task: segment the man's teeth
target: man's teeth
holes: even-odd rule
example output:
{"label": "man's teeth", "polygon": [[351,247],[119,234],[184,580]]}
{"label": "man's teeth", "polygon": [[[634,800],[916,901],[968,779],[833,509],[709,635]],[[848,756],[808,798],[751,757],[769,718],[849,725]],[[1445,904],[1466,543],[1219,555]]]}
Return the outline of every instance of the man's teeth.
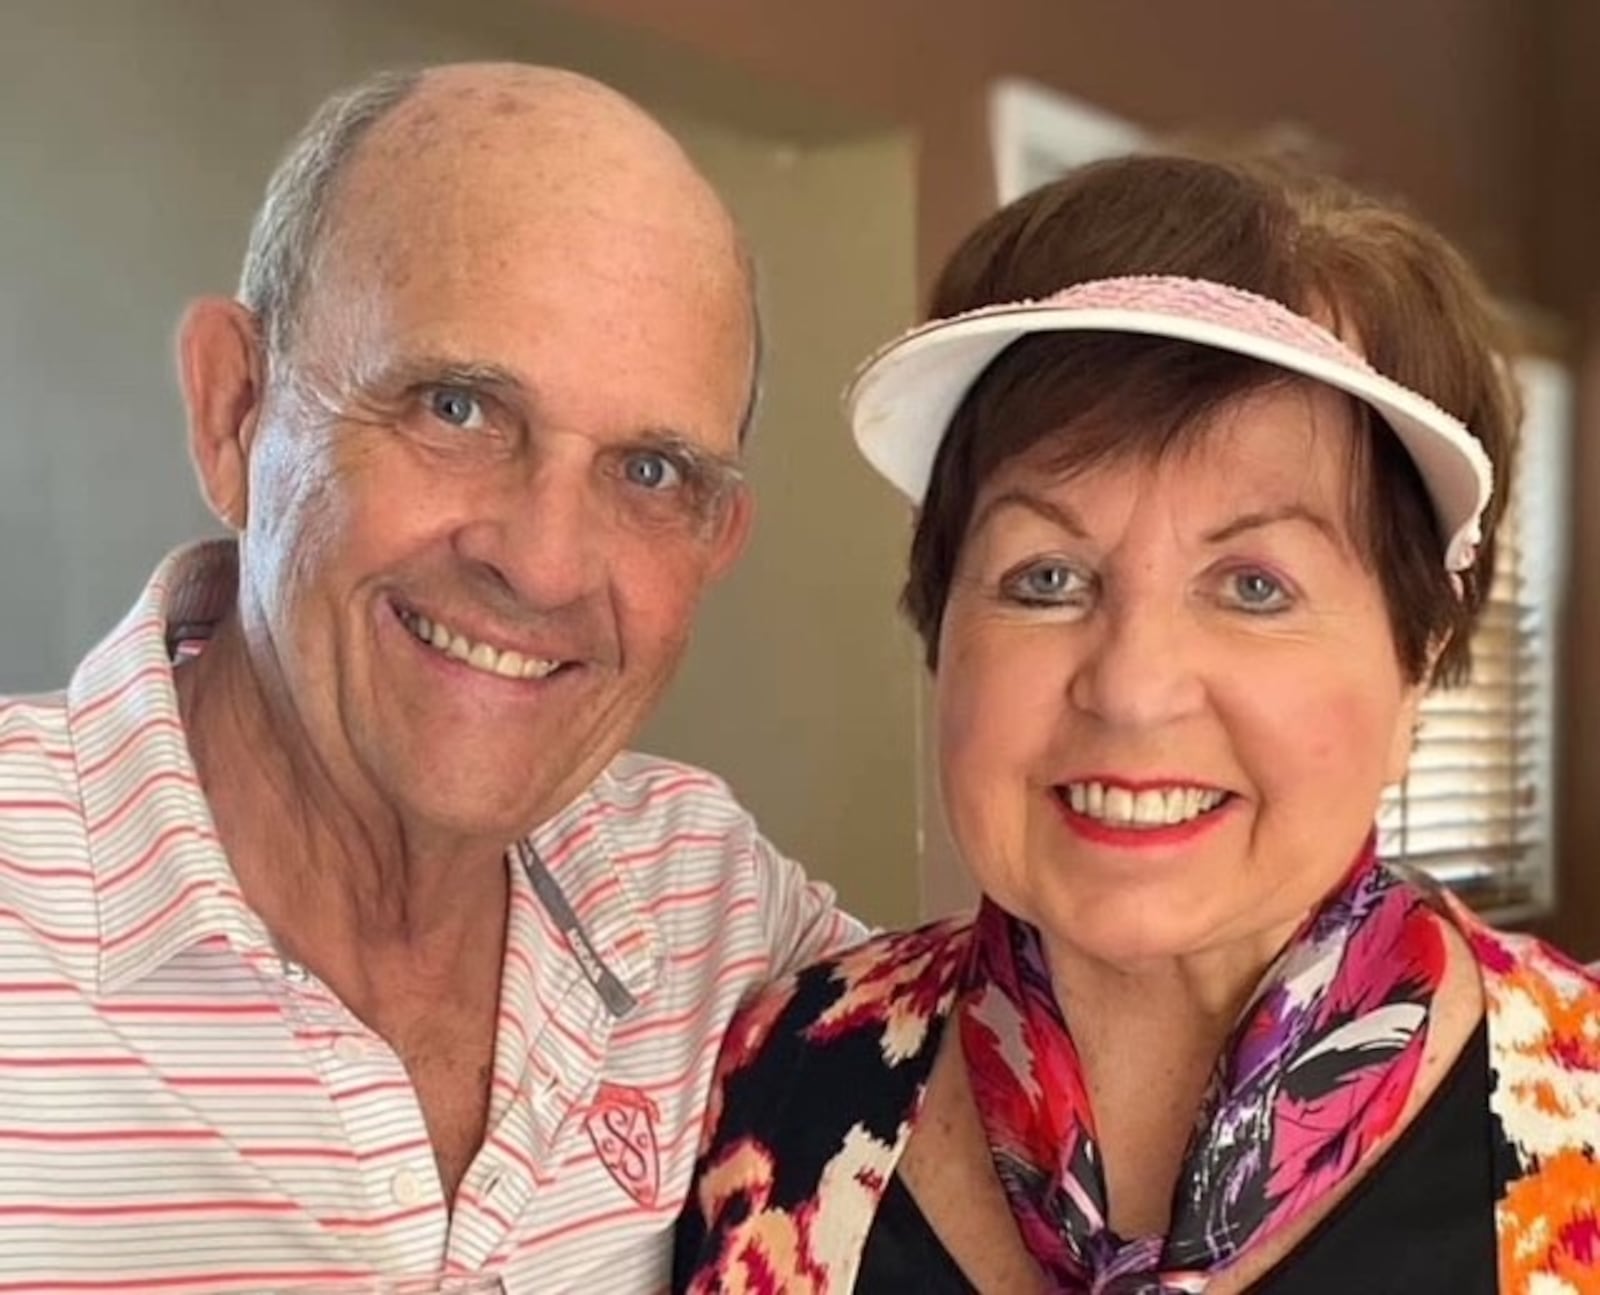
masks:
{"label": "man's teeth", "polygon": [[1216,808],[1226,797],[1226,793],[1218,790],[1178,786],[1161,789],[1153,788],[1134,791],[1125,787],[1109,786],[1097,782],[1067,784],[1066,795],[1070,806],[1077,813],[1115,826],[1132,827],[1158,827],[1184,823]]}
{"label": "man's teeth", "polygon": [[527,657],[511,649],[501,651],[486,643],[471,641],[442,624],[418,614],[403,611],[400,618],[413,636],[444,654],[480,671],[508,678],[533,679],[542,678],[554,672],[561,665],[561,661]]}

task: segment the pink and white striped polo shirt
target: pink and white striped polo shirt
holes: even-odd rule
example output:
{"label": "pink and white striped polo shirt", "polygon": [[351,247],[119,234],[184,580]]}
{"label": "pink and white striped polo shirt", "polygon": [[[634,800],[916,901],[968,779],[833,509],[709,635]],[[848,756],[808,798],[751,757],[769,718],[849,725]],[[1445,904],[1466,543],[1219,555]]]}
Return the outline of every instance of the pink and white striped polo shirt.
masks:
{"label": "pink and white striped polo shirt", "polygon": [[[210,544],[174,553],[121,625],[83,661],[63,694],[0,701],[0,1291],[249,1291],[377,1273],[494,1270],[518,1292],[656,1290],[666,1282],[671,1226],[685,1192],[718,1042],[737,1000],[776,973],[860,935],[822,888],[774,850],[717,779],[683,765],[627,753],[508,859],[512,890],[488,1133],[451,1210],[441,1193],[419,1105],[397,1056],[312,976],[280,959],[261,922],[241,899],[188,756],[171,680],[170,645],[184,624],[213,620],[232,598],[233,546]],[[529,846],[544,870],[517,864]]]}

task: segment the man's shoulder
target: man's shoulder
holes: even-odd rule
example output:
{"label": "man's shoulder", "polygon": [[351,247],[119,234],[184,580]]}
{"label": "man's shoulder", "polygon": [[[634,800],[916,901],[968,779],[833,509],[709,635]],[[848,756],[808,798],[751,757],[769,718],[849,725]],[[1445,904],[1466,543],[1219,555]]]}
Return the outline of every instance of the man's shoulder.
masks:
{"label": "man's shoulder", "polygon": [[592,786],[591,790],[602,794],[615,804],[636,805],[640,803],[712,801],[737,806],[733,791],[724,779],[704,768],[674,759],[627,749],[616,756]]}
{"label": "man's shoulder", "polygon": [[31,694],[0,695],[0,759],[11,752],[28,750],[30,736],[40,744],[40,749],[52,749],[59,746],[65,735],[66,723],[67,697],[65,688],[53,691]]}
{"label": "man's shoulder", "polygon": [[714,889],[751,878],[760,838],[753,820],[721,779],[701,768],[671,760],[626,751],[617,757],[575,800],[534,832],[529,840],[562,879],[582,888],[578,874],[610,873],[620,877],[626,890],[640,900],[663,892],[704,891],[709,901]]}
{"label": "man's shoulder", "polygon": [[94,932],[90,869],[84,841],[84,816],[71,737],[67,727],[65,697],[60,694],[0,697],[0,916],[0,978],[35,978],[49,967],[61,972],[81,961],[82,949]]}
{"label": "man's shoulder", "polygon": [[746,847],[755,832],[754,820],[723,779],[708,770],[676,760],[630,751],[619,754],[563,817],[602,818],[610,832],[628,835],[695,832],[731,839]]}
{"label": "man's shoulder", "polygon": [[74,753],[66,718],[67,708],[64,693],[0,697],[0,840],[37,838],[40,818],[59,814],[76,815],[79,811]]}

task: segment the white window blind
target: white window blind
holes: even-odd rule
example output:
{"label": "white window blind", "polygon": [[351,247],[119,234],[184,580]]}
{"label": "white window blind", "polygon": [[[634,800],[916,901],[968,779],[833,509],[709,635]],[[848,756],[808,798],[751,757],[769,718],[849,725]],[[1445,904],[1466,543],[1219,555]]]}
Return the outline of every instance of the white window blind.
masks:
{"label": "white window blind", "polygon": [[1525,405],[1520,458],[1503,521],[1491,598],[1473,641],[1474,674],[1466,686],[1435,692],[1423,703],[1420,728],[1408,778],[1386,794],[1379,820],[1381,854],[1425,868],[1496,922],[1519,921],[1549,911],[1554,902],[1554,834],[1553,789],[1557,706],[1556,647],[1567,533],[1566,486],[1572,387],[1564,368],[1549,360],[1529,357],[1515,366]]}

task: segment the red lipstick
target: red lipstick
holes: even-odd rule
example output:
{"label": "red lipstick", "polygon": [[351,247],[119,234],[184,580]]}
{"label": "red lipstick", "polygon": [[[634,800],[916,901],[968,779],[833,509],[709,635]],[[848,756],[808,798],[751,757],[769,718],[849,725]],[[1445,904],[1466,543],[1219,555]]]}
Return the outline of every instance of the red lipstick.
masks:
{"label": "red lipstick", "polygon": [[[1066,783],[1055,787],[1053,798],[1067,826],[1080,837],[1096,844],[1131,850],[1177,847],[1192,842],[1220,824],[1235,801],[1230,793],[1217,805],[1184,822],[1155,826],[1139,826],[1112,824],[1073,809],[1067,791]],[[1121,789],[1135,795],[1141,791],[1198,785],[1180,778],[1165,780],[1137,780],[1097,777],[1072,780],[1080,784],[1095,782],[1106,788]]]}

